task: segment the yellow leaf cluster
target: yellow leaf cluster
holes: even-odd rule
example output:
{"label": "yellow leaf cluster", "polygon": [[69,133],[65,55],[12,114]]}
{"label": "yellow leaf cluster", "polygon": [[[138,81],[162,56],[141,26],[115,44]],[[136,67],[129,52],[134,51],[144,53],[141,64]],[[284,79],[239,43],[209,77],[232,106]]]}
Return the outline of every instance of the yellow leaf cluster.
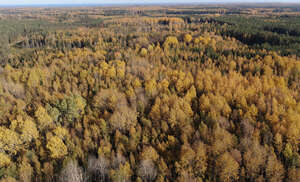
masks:
{"label": "yellow leaf cluster", "polygon": [[8,155],[4,154],[5,153],[0,152],[0,168],[7,166],[11,163],[11,161]]}
{"label": "yellow leaf cluster", "polygon": [[56,158],[61,158],[68,154],[68,152],[67,148],[62,140],[62,139],[57,136],[54,136],[50,138],[48,142],[47,140],[47,144],[46,146],[47,148],[50,152],[50,156],[53,158],[58,159]]}

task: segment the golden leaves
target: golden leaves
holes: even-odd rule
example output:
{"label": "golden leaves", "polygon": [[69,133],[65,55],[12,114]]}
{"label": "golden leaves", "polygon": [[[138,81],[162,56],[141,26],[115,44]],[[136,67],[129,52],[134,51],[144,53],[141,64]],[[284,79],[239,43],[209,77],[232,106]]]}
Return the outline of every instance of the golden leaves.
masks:
{"label": "golden leaves", "polygon": [[190,43],[192,41],[193,37],[189,34],[185,34],[184,37],[184,42],[186,43]]}
{"label": "golden leaves", "polygon": [[179,43],[177,37],[173,36],[168,36],[170,37],[167,37],[165,41],[163,46],[165,47],[163,48],[176,47]]}
{"label": "golden leaves", "polygon": [[151,146],[147,146],[149,147],[145,147],[142,152],[141,155],[141,159],[146,160],[151,160],[155,161],[158,160],[159,156],[155,149]]}
{"label": "golden leaves", "polygon": [[9,156],[2,152],[0,152],[0,168],[8,166],[11,162],[11,160]]}
{"label": "golden leaves", "polygon": [[157,84],[156,80],[152,79],[151,79],[145,82],[145,90],[147,95],[152,96],[155,94],[156,94]]}
{"label": "golden leaves", "polygon": [[61,158],[68,154],[68,151],[66,146],[62,140],[62,139],[57,136],[54,136],[50,138],[47,142],[46,148],[50,151],[50,156],[53,158],[58,159],[56,158]]}
{"label": "golden leaves", "polygon": [[20,139],[20,136],[15,132],[2,126],[0,128],[0,149],[3,149],[1,150],[6,151],[13,154],[16,154],[21,146],[22,142]]}
{"label": "golden leaves", "polygon": [[39,125],[39,129],[41,130],[46,129],[44,128],[51,126],[49,125],[53,124],[53,120],[52,119],[48,114],[45,108],[41,106],[39,106],[35,112],[35,116],[37,119]]}
{"label": "golden leaves", "polygon": [[225,182],[229,182],[238,180],[239,178],[239,165],[230,154],[230,153],[227,152],[218,157],[216,161],[216,165],[217,173],[221,181]]}

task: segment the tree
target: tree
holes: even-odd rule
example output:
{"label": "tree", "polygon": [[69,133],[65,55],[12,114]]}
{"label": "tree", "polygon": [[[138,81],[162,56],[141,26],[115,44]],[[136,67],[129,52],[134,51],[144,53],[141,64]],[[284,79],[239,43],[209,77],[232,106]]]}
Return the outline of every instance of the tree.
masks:
{"label": "tree", "polygon": [[51,137],[47,142],[46,148],[47,146],[47,148],[50,152],[50,156],[55,159],[64,157],[64,156],[68,154],[68,152],[67,148],[62,140],[62,139],[57,136],[55,136]]}
{"label": "tree", "polygon": [[48,162],[46,162],[43,164],[43,168],[42,171],[44,175],[44,179],[46,182],[50,182],[54,181],[54,168],[52,164]]}
{"label": "tree", "polygon": [[174,36],[170,36],[168,37],[167,37],[165,41],[163,46],[165,47],[163,48],[176,47],[179,43],[176,37]]}
{"label": "tree", "polygon": [[239,178],[239,165],[234,159],[228,152],[226,152],[216,159],[216,170],[220,181],[226,182],[237,181]]}
{"label": "tree", "polygon": [[29,118],[28,118],[25,120],[23,120],[21,116],[18,116],[17,119],[13,120],[10,125],[10,129],[15,131],[19,133],[20,133],[20,137],[23,143],[27,144],[33,140],[33,139],[37,139],[39,137],[39,133],[37,129],[36,124]]}
{"label": "tree", "polygon": [[26,158],[25,160],[23,160],[20,166],[19,171],[20,181],[25,182],[31,182],[32,180],[32,178],[33,170],[31,166],[28,162]]}
{"label": "tree", "polygon": [[76,120],[80,119],[85,112],[86,102],[86,101],[82,96],[78,95],[71,95],[59,101],[58,102],[56,105],[61,113],[65,122],[65,124],[71,123]]}
{"label": "tree", "polygon": [[234,146],[235,143],[234,136],[233,136],[227,131],[219,126],[219,124],[217,124],[214,129],[213,132],[213,137],[214,137],[212,141],[212,152],[214,155],[218,155],[224,152]]}
{"label": "tree", "polygon": [[0,152],[0,168],[8,166],[11,162],[11,160],[9,156],[2,152]]}
{"label": "tree", "polygon": [[39,133],[36,127],[36,124],[31,120],[28,119],[24,121],[21,131],[21,137],[22,141],[26,142],[30,142],[34,139],[37,139],[39,137]]}
{"label": "tree", "polygon": [[84,176],[83,171],[78,165],[76,161],[70,160],[61,172],[60,176],[59,177],[59,181],[62,182],[84,182]]}
{"label": "tree", "polygon": [[156,151],[152,146],[147,146],[149,147],[145,147],[142,152],[141,155],[141,160],[149,160],[156,161],[159,157],[158,153]]}
{"label": "tree", "polygon": [[138,174],[144,181],[153,182],[151,181],[155,180],[157,173],[156,168],[153,162],[151,161],[153,160],[142,160],[139,166],[138,170]]}
{"label": "tree", "polygon": [[39,71],[41,70],[33,69],[30,73],[28,79],[28,86],[31,87],[37,87],[40,83],[40,75]]}
{"label": "tree", "polygon": [[20,140],[20,136],[15,132],[2,126],[0,126],[0,152],[2,152],[7,151],[8,153],[15,154],[17,153],[19,149],[21,144],[22,144],[22,141]]}
{"label": "tree", "polygon": [[276,133],[274,137],[274,141],[275,147],[279,153],[280,151],[281,153],[283,146],[282,135],[278,133]]}
{"label": "tree", "polygon": [[186,43],[190,43],[192,41],[193,37],[189,34],[185,34],[184,37],[184,42]]}
{"label": "tree", "polygon": [[93,101],[93,106],[99,110],[101,111],[103,110],[107,110],[111,112],[115,111],[118,107],[120,105],[122,106],[127,104],[126,98],[124,94],[120,92],[115,89],[102,89],[94,96]]}
{"label": "tree", "polygon": [[130,180],[130,178],[132,174],[132,170],[130,168],[130,164],[127,162],[123,163],[125,164],[120,164],[118,168],[115,170],[111,170],[110,172],[110,176],[111,180],[113,180],[115,182],[129,182]]}
{"label": "tree", "polygon": [[246,168],[247,177],[251,180],[253,180],[258,177],[261,173],[261,169],[264,168],[266,160],[266,156],[267,152],[266,152],[265,148],[255,141],[253,141],[253,142],[250,146],[250,148],[247,148],[243,156],[245,168]]}
{"label": "tree", "polygon": [[1,182],[16,182],[18,181],[14,178],[10,176],[9,176],[7,177],[6,177],[2,179],[1,178]]}
{"label": "tree", "polygon": [[288,161],[292,159],[293,154],[293,150],[291,144],[289,143],[288,142],[285,146],[285,148],[283,152],[283,154],[286,159],[287,161],[288,159]]}
{"label": "tree", "polygon": [[35,116],[37,119],[39,125],[39,129],[42,131],[43,130],[47,127],[51,126],[51,125],[53,122],[52,118],[49,116],[45,108],[41,106],[38,106],[37,110],[35,112]]}
{"label": "tree", "polygon": [[68,130],[66,128],[60,127],[56,127],[58,128],[55,128],[53,132],[54,132],[56,136],[63,140],[69,135]]}
{"label": "tree", "polygon": [[156,94],[157,90],[157,83],[155,79],[149,79],[151,80],[147,80],[145,83],[145,89],[147,96],[154,96]]}
{"label": "tree", "polygon": [[146,56],[148,52],[146,48],[142,48],[140,52],[140,54],[143,58],[144,57]]}
{"label": "tree", "polygon": [[288,170],[288,175],[287,173],[288,178],[287,181],[290,182],[298,182],[300,179],[300,169],[298,168],[293,167]]}
{"label": "tree", "polygon": [[193,168],[195,176],[198,177],[204,177],[205,174],[208,167],[208,164],[207,159],[208,161],[207,153],[207,149],[206,145],[202,142],[198,141],[199,142],[195,142],[192,147],[195,152],[194,164]]}
{"label": "tree", "polygon": [[52,119],[54,122],[57,122],[59,117],[61,114],[58,109],[59,108],[53,107],[49,104],[47,104],[45,108],[46,108],[48,114]]}
{"label": "tree", "polygon": [[93,157],[89,157],[88,162],[87,170],[89,174],[89,179],[93,180],[94,181],[98,181],[102,182],[107,181],[108,170],[109,168],[109,164],[106,158],[105,158],[101,156],[97,159],[96,158],[92,156]]}
{"label": "tree", "polygon": [[135,125],[137,121],[137,113],[133,109],[128,107],[126,103],[125,105],[120,105],[118,110],[113,113],[110,119],[110,124],[114,132],[116,130],[124,131],[128,131],[130,128],[130,127]]}
{"label": "tree", "polygon": [[282,181],[284,178],[284,171],[285,173],[284,167],[281,163],[277,158],[275,153],[273,152],[271,152],[271,155],[269,155],[266,168],[266,176],[269,181],[272,182]]}

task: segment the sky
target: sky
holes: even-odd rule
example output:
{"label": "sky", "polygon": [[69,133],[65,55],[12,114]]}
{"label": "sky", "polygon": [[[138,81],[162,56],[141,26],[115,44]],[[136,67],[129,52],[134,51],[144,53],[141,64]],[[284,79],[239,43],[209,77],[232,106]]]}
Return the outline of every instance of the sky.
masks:
{"label": "sky", "polygon": [[267,3],[271,2],[288,3],[288,2],[293,3],[300,3],[300,0],[0,0],[0,6],[3,5],[29,5],[40,4],[38,5],[45,4],[96,4],[125,4],[129,3],[133,4],[152,3],[202,3],[200,2],[205,3],[211,2],[216,3],[224,3],[229,2],[234,3],[255,2],[263,3],[263,2]]}

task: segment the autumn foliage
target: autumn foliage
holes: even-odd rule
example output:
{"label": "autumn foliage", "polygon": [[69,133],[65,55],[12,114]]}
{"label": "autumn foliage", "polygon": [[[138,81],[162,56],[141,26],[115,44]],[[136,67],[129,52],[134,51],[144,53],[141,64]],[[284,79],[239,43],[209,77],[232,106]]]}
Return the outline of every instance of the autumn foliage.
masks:
{"label": "autumn foliage", "polygon": [[[77,21],[78,16],[86,11],[80,9],[66,10],[68,17],[64,20],[52,15],[61,11],[41,9],[45,13],[41,18],[50,22],[70,21],[74,28],[62,29],[53,25],[54,30],[24,32],[26,37],[15,44],[14,51],[28,51],[26,55],[10,53],[11,58],[0,67],[0,181],[58,181],[67,182],[104,181],[125,182],[129,181],[162,182],[228,182],[239,181],[296,182],[300,181],[300,70],[299,57],[282,55],[277,51],[253,48],[233,38],[220,34],[219,27],[215,22],[202,22],[196,15],[190,20],[186,16],[168,17],[146,17],[142,11],[131,10],[132,14],[121,18],[112,13],[123,13],[120,9],[100,9],[86,8],[90,14]],[[111,14],[100,22],[94,22],[95,26],[84,24],[86,18],[99,17],[102,11]]]}

